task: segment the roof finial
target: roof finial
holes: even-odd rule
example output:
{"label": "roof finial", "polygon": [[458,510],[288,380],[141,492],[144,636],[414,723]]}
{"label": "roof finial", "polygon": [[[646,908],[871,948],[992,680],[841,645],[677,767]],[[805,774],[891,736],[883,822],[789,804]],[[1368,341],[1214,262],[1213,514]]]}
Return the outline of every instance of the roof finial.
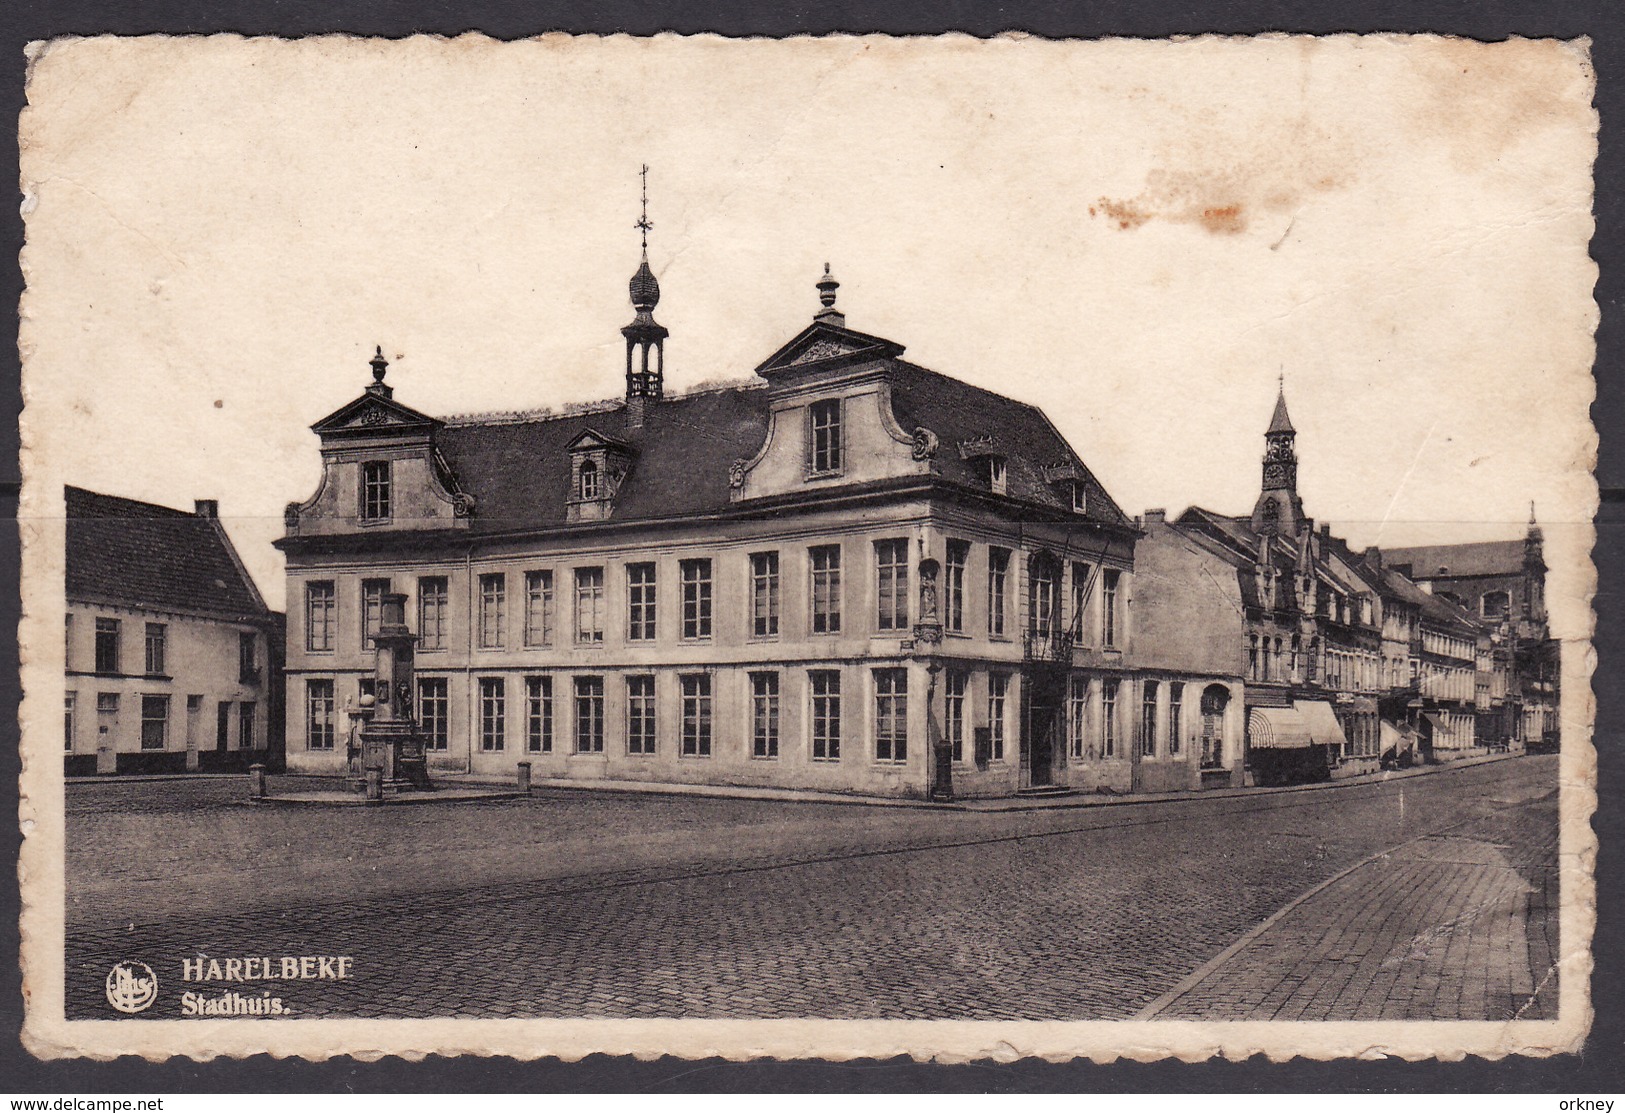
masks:
{"label": "roof finial", "polygon": [[383,383],[389,362],[382,356],[381,345],[375,345],[375,356],[369,361],[373,374],[375,382],[379,384]]}
{"label": "roof finial", "polygon": [[647,259],[647,240],[648,232],[654,228],[647,215],[647,177],[649,170],[648,164],[643,164],[640,171],[641,185],[641,217],[633,226],[640,231],[643,256]]}
{"label": "roof finial", "polygon": [[830,264],[826,262],[822,276],[816,283],[822,308],[815,315],[815,320],[827,322],[837,326],[844,326],[844,314],[835,308],[836,292],[840,284],[832,274]]}
{"label": "roof finial", "polygon": [[1530,504],[1530,512],[1529,525],[1534,527],[1537,523],[1536,516],[1535,501],[1531,499]]}

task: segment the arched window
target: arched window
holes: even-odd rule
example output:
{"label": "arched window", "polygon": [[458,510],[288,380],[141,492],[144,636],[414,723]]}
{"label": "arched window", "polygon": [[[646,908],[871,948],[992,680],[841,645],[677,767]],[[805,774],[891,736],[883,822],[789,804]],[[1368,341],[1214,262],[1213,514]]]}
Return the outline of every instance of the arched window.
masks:
{"label": "arched window", "polygon": [[586,460],[580,466],[579,476],[580,484],[580,497],[584,500],[593,500],[600,497],[600,475],[596,464],[590,460]]}

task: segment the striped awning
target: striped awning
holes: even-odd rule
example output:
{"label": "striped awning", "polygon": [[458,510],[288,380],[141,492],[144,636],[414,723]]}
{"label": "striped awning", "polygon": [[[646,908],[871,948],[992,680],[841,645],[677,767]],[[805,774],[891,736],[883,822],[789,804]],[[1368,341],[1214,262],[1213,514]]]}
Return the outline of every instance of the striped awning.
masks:
{"label": "striped awning", "polygon": [[1295,704],[1295,708],[1305,723],[1315,744],[1347,746],[1347,739],[1329,703],[1322,701],[1300,701]]}
{"label": "striped awning", "polygon": [[1308,725],[1294,708],[1254,707],[1249,710],[1247,731],[1249,746],[1254,749],[1277,749],[1308,748],[1314,743]]}

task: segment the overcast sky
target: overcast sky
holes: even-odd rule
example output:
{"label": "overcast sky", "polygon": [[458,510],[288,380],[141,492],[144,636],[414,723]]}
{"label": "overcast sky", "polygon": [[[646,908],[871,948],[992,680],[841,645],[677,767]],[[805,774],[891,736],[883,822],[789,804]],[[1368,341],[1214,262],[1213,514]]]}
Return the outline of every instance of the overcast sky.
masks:
{"label": "overcast sky", "polygon": [[25,380],[30,508],[59,513],[61,483],[178,506],[212,496],[269,602],[282,605],[281,508],[314,492],[320,465],[310,424],[359,394],[374,343],[384,345],[397,400],[436,415],[557,405],[620,394],[627,280],[637,265],[638,166],[650,164],[650,261],[661,282],[669,389],[740,378],[811,319],[822,264],[832,263],[849,326],[897,340],[916,362],[1043,406],[1123,508],[1251,510],[1278,374],[1285,374],[1307,510],[1361,544],[1519,536],[1532,498],[1550,525],[1588,518],[1590,437],[1589,76],[1579,53],[1552,43],[1498,46],[1370,39],[1088,44],[955,40],[409,42],[218,40],[87,41],[52,49],[35,67],[25,125],[28,227]]}

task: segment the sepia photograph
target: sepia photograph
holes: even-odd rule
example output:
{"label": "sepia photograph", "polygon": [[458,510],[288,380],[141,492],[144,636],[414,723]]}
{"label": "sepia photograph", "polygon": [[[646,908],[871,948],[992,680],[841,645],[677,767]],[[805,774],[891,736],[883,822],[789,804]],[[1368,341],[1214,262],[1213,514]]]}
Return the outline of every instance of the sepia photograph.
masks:
{"label": "sepia photograph", "polygon": [[1586,41],[1367,36],[1103,40],[542,36],[532,40],[106,36],[34,43],[22,132],[24,1041],[38,1057],[423,1054],[1186,1058],[1550,1055],[1579,1048],[1591,1021],[1594,526],[1593,75]]}

